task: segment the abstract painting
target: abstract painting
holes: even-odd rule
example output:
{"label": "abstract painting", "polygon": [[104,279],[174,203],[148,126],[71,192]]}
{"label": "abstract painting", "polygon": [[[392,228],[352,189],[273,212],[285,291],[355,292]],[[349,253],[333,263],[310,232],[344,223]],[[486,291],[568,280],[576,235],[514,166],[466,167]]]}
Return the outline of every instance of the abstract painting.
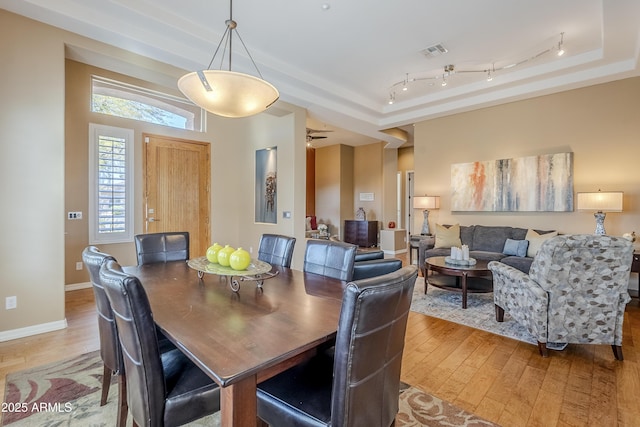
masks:
{"label": "abstract painting", "polygon": [[256,150],[256,165],[255,188],[255,222],[277,224],[277,147],[272,147],[266,149]]}
{"label": "abstract painting", "polygon": [[567,212],[573,210],[573,153],[560,153],[518,158],[455,164],[451,165],[451,211],[520,211],[524,212],[547,211]]}

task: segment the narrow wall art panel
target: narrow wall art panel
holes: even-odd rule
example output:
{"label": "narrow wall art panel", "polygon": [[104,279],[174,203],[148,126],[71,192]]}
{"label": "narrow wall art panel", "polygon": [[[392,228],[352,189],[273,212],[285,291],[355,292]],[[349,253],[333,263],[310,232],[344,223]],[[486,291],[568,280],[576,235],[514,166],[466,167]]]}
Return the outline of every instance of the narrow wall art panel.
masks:
{"label": "narrow wall art panel", "polygon": [[545,211],[567,212],[573,210],[573,153],[560,153],[518,158],[455,164],[451,165],[451,211],[520,211],[524,212]]}
{"label": "narrow wall art panel", "polygon": [[255,188],[255,222],[277,224],[277,147],[272,147],[266,149],[256,150],[256,165]]}

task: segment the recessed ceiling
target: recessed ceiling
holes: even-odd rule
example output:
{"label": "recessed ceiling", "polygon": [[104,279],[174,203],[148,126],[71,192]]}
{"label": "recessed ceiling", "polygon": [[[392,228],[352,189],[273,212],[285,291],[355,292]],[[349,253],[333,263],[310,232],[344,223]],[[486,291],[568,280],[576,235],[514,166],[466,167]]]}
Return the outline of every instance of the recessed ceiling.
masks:
{"label": "recessed ceiling", "polygon": [[[639,75],[639,30],[640,2],[636,0],[471,0],[454,2],[427,0],[397,0],[392,2],[295,0],[234,0],[233,17],[238,23],[238,30],[264,77],[279,89],[282,100],[307,108],[312,118],[323,124],[398,146],[404,143],[381,130],[458,112]],[[229,16],[229,4],[225,1],[126,0],[0,0],[0,7],[185,70],[205,69],[225,28],[225,21]],[[518,62],[523,64],[494,74],[490,83],[482,73],[462,73],[457,70],[480,70]],[[561,32],[564,36],[565,55],[559,58],[552,52],[533,59],[537,54],[557,45]],[[396,86],[394,105],[388,103],[394,84],[408,78],[417,78],[405,93]],[[234,59],[234,70],[252,73],[253,69],[246,56]],[[443,88],[437,77],[450,64],[455,70]],[[448,51],[426,57],[423,50],[439,43]]]}

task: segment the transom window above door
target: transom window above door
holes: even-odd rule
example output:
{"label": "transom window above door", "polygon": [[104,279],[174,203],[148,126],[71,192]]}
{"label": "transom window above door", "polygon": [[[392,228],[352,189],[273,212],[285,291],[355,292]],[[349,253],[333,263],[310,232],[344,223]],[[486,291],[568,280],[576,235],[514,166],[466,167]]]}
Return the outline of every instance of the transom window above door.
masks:
{"label": "transom window above door", "polygon": [[204,132],[204,114],[203,110],[186,99],[140,87],[92,75],[91,111],[104,114],[177,128]]}

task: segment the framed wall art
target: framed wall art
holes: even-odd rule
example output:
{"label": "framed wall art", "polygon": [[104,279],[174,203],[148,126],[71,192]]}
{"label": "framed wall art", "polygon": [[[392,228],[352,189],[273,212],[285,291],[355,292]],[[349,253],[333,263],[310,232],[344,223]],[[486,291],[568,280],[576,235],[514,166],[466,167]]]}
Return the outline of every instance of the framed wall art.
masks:
{"label": "framed wall art", "polygon": [[451,211],[519,211],[523,212],[544,211],[566,212],[573,211],[573,152],[516,158],[455,164],[451,165]]}
{"label": "framed wall art", "polygon": [[255,222],[277,224],[277,147],[270,148],[256,150],[255,198]]}

